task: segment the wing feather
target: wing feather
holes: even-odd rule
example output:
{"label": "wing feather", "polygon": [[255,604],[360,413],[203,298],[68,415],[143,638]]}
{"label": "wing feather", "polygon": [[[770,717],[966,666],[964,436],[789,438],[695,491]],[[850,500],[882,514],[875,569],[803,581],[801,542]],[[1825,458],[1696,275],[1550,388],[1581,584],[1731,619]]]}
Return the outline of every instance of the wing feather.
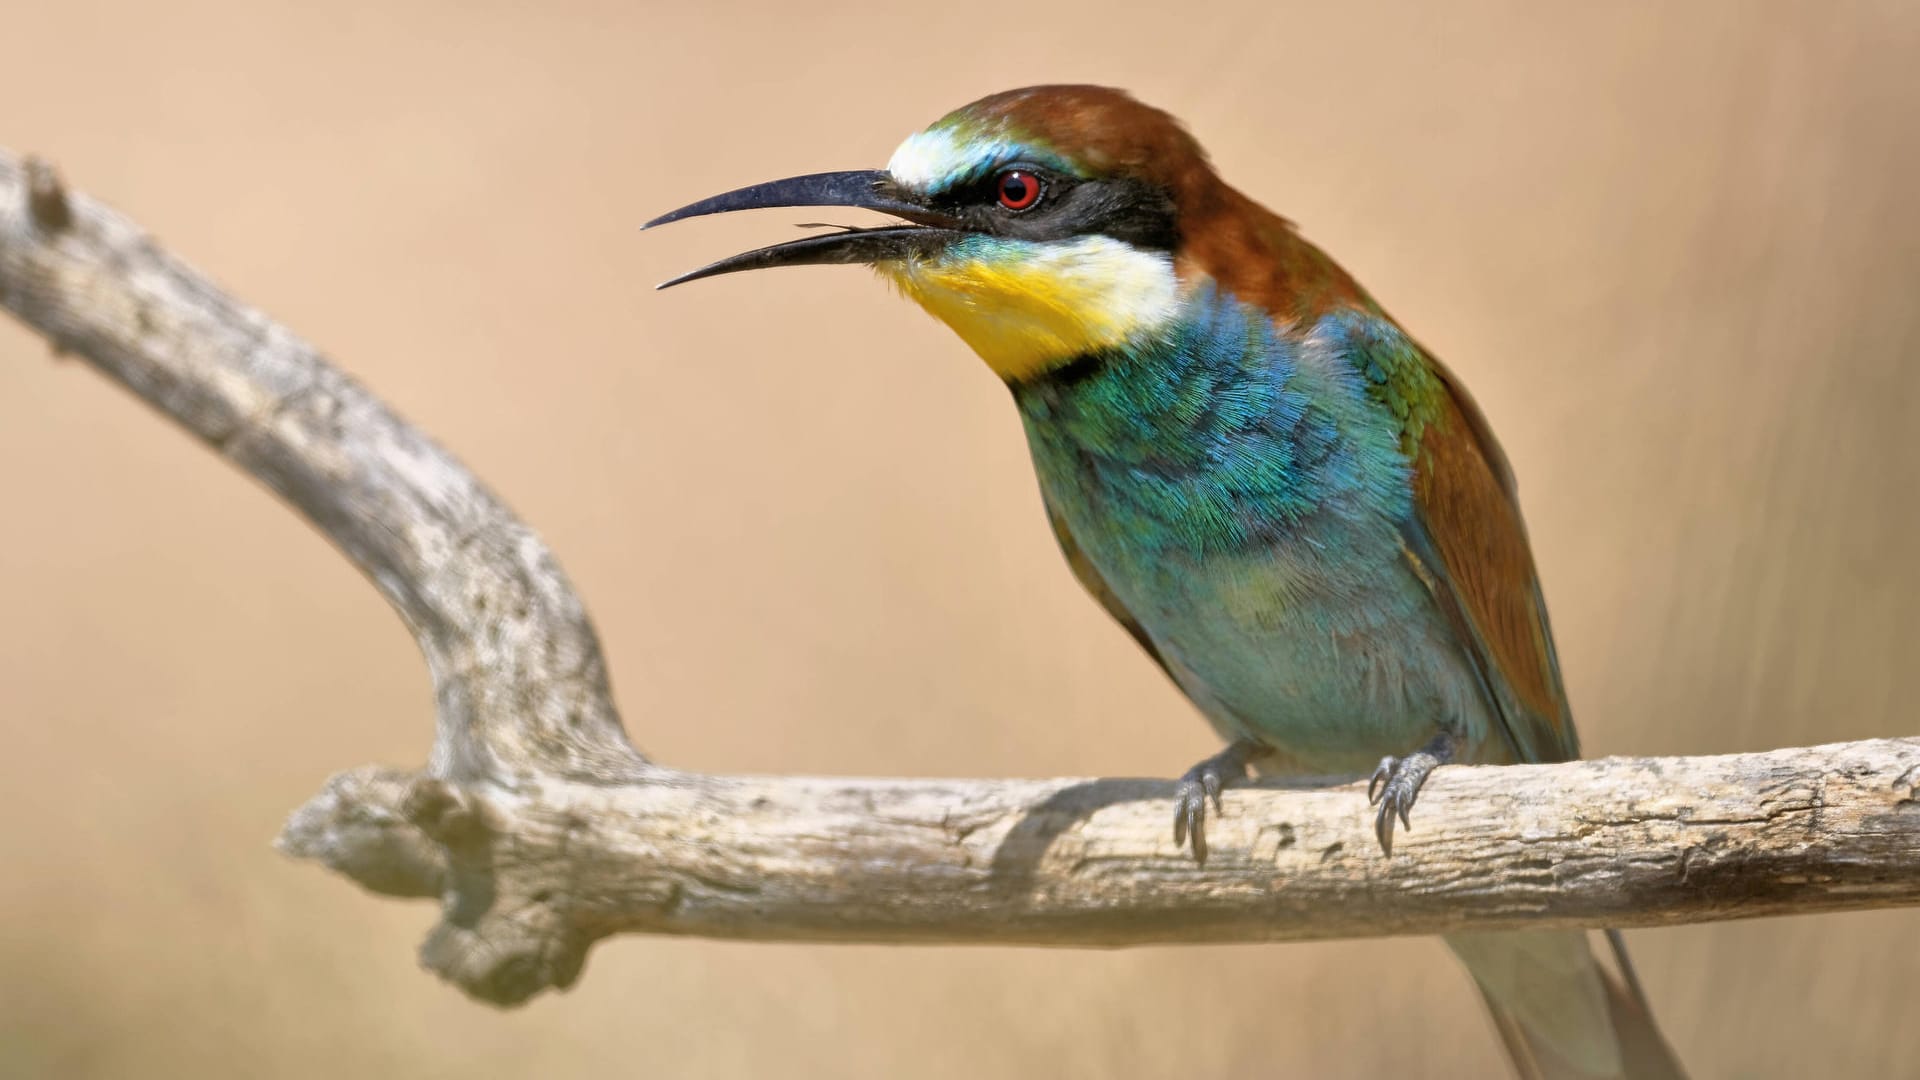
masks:
{"label": "wing feather", "polygon": [[1408,556],[1469,643],[1474,661],[1490,691],[1516,760],[1553,761],[1578,757],[1579,749],[1552,640],[1546,610],[1507,460],[1477,406],[1449,370],[1423,352],[1421,356],[1438,380],[1437,407],[1420,430],[1413,448],[1415,514],[1408,530]]}

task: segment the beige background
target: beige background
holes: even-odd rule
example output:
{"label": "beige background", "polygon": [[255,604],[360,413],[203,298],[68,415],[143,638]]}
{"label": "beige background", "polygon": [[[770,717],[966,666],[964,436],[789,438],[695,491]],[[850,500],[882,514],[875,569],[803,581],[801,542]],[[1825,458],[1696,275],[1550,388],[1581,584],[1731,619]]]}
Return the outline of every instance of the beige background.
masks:
{"label": "beige background", "polygon": [[[703,769],[919,775],[1174,774],[1211,749],[1208,731],[1058,565],[1004,392],[951,335],[852,268],[746,275],[656,296],[651,283],[712,257],[788,235],[803,211],[635,233],[646,216],[728,186],[802,171],[880,165],[902,135],[981,93],[1040,80],[1119,83],[1187,118],[1230,178],[1303,224],[1472,384],[1516,463],[1582,730],[1591,753],[1697,753],[1909,733],[1916,648],[1920,232],[1920,10],[1909,4],[1310,5],[828,4],[731,4],[1,3],[0,143],[53,156],[77,184],[134,214],[177,251],[311,338],[467,459],[552,541],[594,610],[636,741],[668,763]],[[284,814],[338,767],[423,761],[431,730],[426,675],[400,625],[334,551],[269,497],[99,378],[0,324],[0,822],[0,1075],[1056,1077],[1486,1075],[1499,1067],[1476,1000],[1435,941],[1091,952],[767,946],[626,938],[600,947],[578,989],[509,1014],[474,1006],[414,967],[430,908],[371,898],[267,847]],[[1673,1040],[1702,1078],[1910,1074],[1920,1056],[1920,916],[1896,912],[1635,933],[1642,973]]]}

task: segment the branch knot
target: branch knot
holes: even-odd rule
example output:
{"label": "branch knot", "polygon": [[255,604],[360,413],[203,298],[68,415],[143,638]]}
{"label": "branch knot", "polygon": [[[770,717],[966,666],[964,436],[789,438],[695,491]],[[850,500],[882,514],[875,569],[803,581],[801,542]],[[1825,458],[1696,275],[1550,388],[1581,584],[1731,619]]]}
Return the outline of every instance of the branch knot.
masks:
{"label": "branch knot", "polygon": [[464,789],[437,778],[421,775],[410,783],[402,799],[401,810],[403,816],[431,839],[451,850],[469,848],[483,840],[486,832],[483,810],[478,800]]}
{"label": "branch knot", "polygon": [[27,185],[27,208],[30,219],[41,229],[50,233],[62,232],[73,225],[73,214],[64,185],[55,167],[39,157],[28,157],[25,162]]}

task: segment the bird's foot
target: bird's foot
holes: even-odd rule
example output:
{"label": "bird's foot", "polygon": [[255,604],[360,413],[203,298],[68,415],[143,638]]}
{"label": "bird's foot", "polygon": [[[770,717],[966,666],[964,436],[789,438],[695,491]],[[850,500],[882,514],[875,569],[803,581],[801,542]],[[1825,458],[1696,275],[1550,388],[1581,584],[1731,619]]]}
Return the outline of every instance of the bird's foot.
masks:
{"label": "bird's foot", "polygon": [[1177,787],[1174,832],[1176,847],[1184,846],[1190,835],[1195,862],[1204,866],[1207,854],[1205,827],[1208,800],[1212,801],[1216,813],[1221,811],[1221,790],[1231,783],[1245,780],[1248,775],[1248,762],[1269,752],[1267,747],[1243,738],[1234,742],[1219,753],[1202,761],[1184,774]]}
{"label": "bird's foot", "polygon": [[1458,737],[1443,732],[1418,751],[1405,757],[1384,756],[1370,779],[1368,790],[1369,804],[1379,806],[1375,823],[1377,837],[1384,853],[1391,857],[1396,816],[1401,826],[1410,830],[1409,813],[1422,787],[1434,769],[1453,760],[1458,750]]}

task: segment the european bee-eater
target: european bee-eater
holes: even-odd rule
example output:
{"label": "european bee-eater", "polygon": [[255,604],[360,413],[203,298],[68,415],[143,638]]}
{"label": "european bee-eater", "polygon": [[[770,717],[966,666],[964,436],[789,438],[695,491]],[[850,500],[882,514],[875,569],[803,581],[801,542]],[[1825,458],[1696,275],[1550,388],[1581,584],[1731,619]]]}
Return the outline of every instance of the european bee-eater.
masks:
{"label": "european bee-eater", "polygon": [[[1228,745],[1181,778],[1173,834],[1204,861],[1206,804],[1251,766],[1265,773],[1367,773],[1384,858],[1430,772],[1445,762],[1550,762],[1578,757],[1578,746],[1509,465],[1481,414],[1458,381],[1321,250],[1217,175],[1200,146],[1174,118],[1111,88],[1050,85],[995,94],[955,111],[902,143],[884,170],[809,175],[744,188],[678,209],[649,223],[765,206],[846,206],[882,211],[908,223],[817,235],[728,258],[665,284],[771,266],[866,263],[959,334],[1009,387],[1026,432],[1051,526],[1078,580],[1195,703]],[[1458,935],[1447,940],[1475,977],[1519,1072],[1526,1077],[1671,1077],[1683,1072],[1655,1026],[1615,934],[1616,971],[1602,966],[1579,930]]]}

